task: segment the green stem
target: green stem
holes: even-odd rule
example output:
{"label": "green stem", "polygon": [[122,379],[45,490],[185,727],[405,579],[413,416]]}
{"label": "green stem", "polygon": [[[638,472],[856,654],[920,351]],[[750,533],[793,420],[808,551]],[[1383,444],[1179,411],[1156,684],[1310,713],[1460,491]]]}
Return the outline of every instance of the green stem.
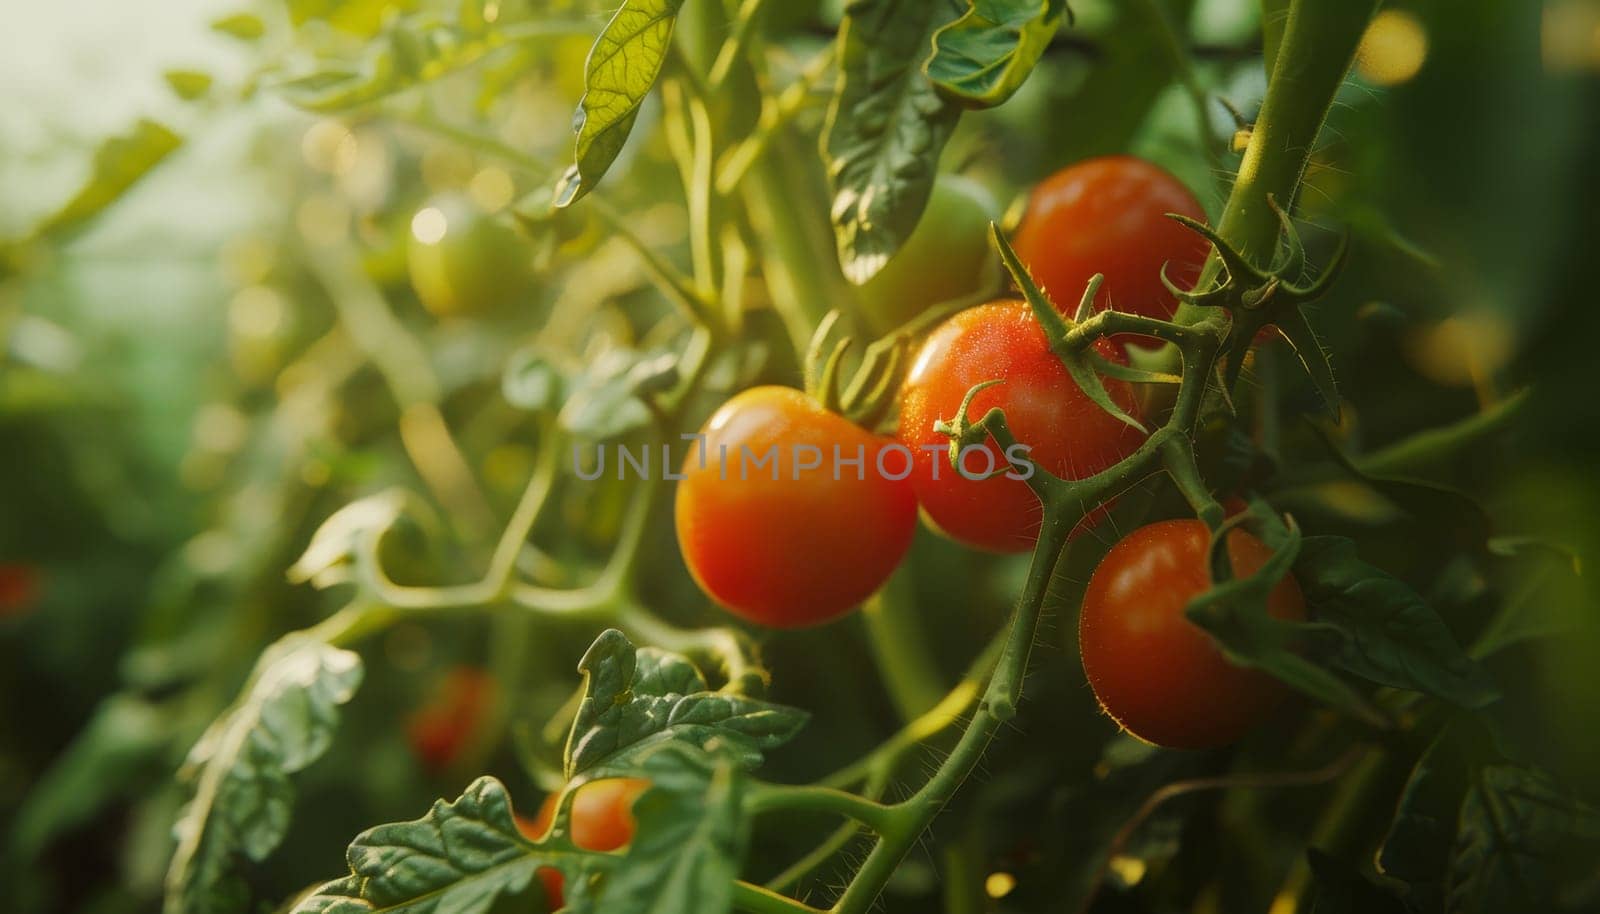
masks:
{"label": "green stem", "polygon": [[1468,446],[1498,432],[1518,416],[1529,401],[1531,392],[1524,390],[1504,399],[1488,409],[1448,426],[1422,431],[1357,460],[1357,464],[1363,472],[1376,476],[1417,473],[1459,454]]}
{"label": "green stem", "polygon": [[[751,164],[743,182],[746,203],[763,243],[763,269],[772,303],[788,330],[797,354],[805,354],[813,330],[831,308],[846,311],[853,296],[837,266],[837,256],[826,222],[804,218],[805,213],[826,213],[829,207],[806,170],[785,131],[773,139],[767,153]],[[818,202],[813,206],[796,200],[796,196],[808,196]]]}
{"label": "green stem", "polygon": [[[1271,196],[1287,208],[1295,198],[1298,186],[1336,93],[1344,79],[1366,27],[1379,0],[1292,0],[1288,7],[1280,43],[1270,73],[1267,93],[1254,125],[1231,194],[1216,228],[1220,236],[1253,263],[1269,264],[1277,245],[1282,223],[1267,202]],[[1215,255],[1208,262],[1199,287],[1204,288],[1220,274],[1221,262]]]}
{"label": "green stem", "polygon": [[734,909],[752,914],[826,914],[820,910],[766,888],[740,881],[734,883],[733,900]]}
{"label": "green stem", "polygon": [[361,601],[351,604],[313,626],[304,630],[306,636],[336,647],[346,647],[368,634],[386,627],[395,615],[395,611],[389,606]]}
{"label": "green stem", "polygon": [[726,153],[718,163],[716,188],[718,193],[725,196],[732,195],[740,186],[751,165],[765,153],[770,143],[809,102],[816,84],[833,65],[835,45],[830,43],[810,60],[794,83],[785,88],[775,101],[764,99],[756,128],[744,139]]}
{"label": "green stem", "polygon": [[766,0],[744,0],[733,21],[731,34],[718,51],[707,78],[708,89],[714,93],[724,85],[735,63],[743,57],[757,17]]}
{"label": "green stem", "polygon": [[[821,842],[818,846],[768,881],[765,886],[774,891],[785,891],[817,868],[830,860],[859,834],[861,825],[852,820],[844,823]],[[867,799],[874,800],[880,799],[890,778],[887,769],[879,769],[872,772],[860,795]]]}
{"label": "green stem", "polygon": [[889,826],[892,815],[892,808],[849,792],[827,787],[807,785],[799,786],[754,783],[749,788],[745,804],[746,811],[753,815],[789,810],[833,813],[856,821],[880,832]]}
{"label": "green stem", "polygon": [[1033,564],[1009,629],[1000,662],[987,686],[973,718],[944,764],[914,796],[893,808],[894,818],[832,910],[839,914],[861,914],[869,910],[897,866],[927,826],[976,766],[1000,725],[1014,716],[1039,619],[1057,562],[1075,520],[1068,522],[1067,512],[1047,504],[1044,524],[1033,555]]}

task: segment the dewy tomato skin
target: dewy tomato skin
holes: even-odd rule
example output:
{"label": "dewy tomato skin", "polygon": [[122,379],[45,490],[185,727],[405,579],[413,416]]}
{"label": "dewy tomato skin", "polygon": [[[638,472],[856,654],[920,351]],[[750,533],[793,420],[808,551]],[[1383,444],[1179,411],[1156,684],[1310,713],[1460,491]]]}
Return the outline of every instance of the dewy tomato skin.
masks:
{"label": "dewy tomato skin", "polygon": [[[884,453],[880,473],[879,454],[894,443],[861,428],[794,389],[768,386],[743,391],[724,404],[702,429],[704,448],[692,441],[676,494],[676,528],[684,560],[698,584],[719,604],[750,621],[776,628],[809,626],[831,620],[849,611],[880,588],[903,558],[915,530],[916,506],[904,453]],[[777,450],[775,474],[771,462],[755,465],[774,446]],[[834,462],[836,445],[841,461],[862,457],[862,466]],[[818,449],[796,461],[795,447]],[[820,466],[808,468],[818,454]]]}
{"label": "dewy tomato skin", "polygon": [[[960,312],[934,330],[918,352],[900,393],[899,438],[915,452],[916,470],[912,476],[918,501],[929,521],[941,532],[967,545],[998,552],[1022,552],[1033,547],[1042,521],[1042,508],[1026,481],[1002,475],[983,480],[962,477],[948,464],[948,438],[934,430],[935,422],[954,418],[970,387],[998,378],[1004,382],[980,392],[969,408],[969,418],[979,420],[991,407],[1001,407],[1016,441],[1032,448],[1027,455],[1048,471],[1064,478],[1082,478],[1108,468],[1137,448],[1144,436],[1088,399],[1056,356],[1026,302],[998,301]],[[1138,402],[1129,383],[1103,378],[1108,394],[1127,414],[1138,416]],[[1099,354],[1112,361],[1126,360],[1118,346],[1103,339],[1095,345]],[[989,468],[982,456],[973,451],[966,466],[975,475]],[[998,469],[1008,465],[992,440],[985,443]]]}
{"label": "dewy tomato skin", "polygon": [[1154,164],[1122,154],[1089,159],[1056,172],[1036,186],[1012,243],[1019,257],[1059,310],[1069,314],[1076,308],[1091,277],[1097,273],[1105,276],[1094,303],[1097,311],[1111,306],[1121,311],[1162,319],[1173,317],[1178,303],[1159,279],[1164,262],[1169,278],[1181,288],[1193,287],[1211,247],[1204,238],[1165,215],[1174,212],[1202,222],[1207,217],[1197,198],[1174,176]]}
{"label": "dewy tomato skin", "polygon": [[[1093,573],[1086,590],[1079,625],[1079,642],[1085,673],[1104,711],[1134,736],[1156,745],[1186,749],[1208,748],[1232,743],[1265,718],[1286,692],[1284,686],[1268,674],[1229,663],[1205,631],[1183,615],[1188,601],[1211,587],[1206,557],[1211,535],[1203,523],[1192,519],[1157,522],[1133,531],[1110,550]],[[1234,528],[1228,538],[1229,557],[1236,577],[1253,575],[1271,557],[1271,550],[1248,532]],[[1276,618],[1298,620],[1305,618],[1304,597],[1292,576],[1286,576],[1269,594],[1268,612]]]}

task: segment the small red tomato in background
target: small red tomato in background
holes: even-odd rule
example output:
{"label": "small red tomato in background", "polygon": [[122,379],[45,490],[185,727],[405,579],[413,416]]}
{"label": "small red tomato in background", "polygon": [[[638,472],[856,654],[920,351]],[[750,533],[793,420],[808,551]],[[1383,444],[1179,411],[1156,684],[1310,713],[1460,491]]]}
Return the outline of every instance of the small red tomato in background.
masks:
{"label": "small red tomato in background", "polygon": [[1173,317],[1178,303],[1159,279],[1164,262],[1170,279],[1181,288],[1192,288],[1211,249],[1206,239],[1165,215],[1173,212],[1204,222],[1205,212],[1197,199],[1177,178],[1156,165],[1129,155],[1093,158],[1060,170],[1036,186],[1012,244],[1037,284],[1045,289],[1058,309],[1070,314],[1077,306],[1091,277],[1097,273],[1105,276],[1094,303],[1097,310],[1113,307],[1125,312],[1163,319]]}
{"label": "small red tomato in background", "polygon": [[[971,546],[1001,552],[1025,551],[1034,545],[1042,519],[1042,508],[1025,480],[1003,477],[968,479],[949,466],[948,438],[934,430],[935,422],[954,418],[966,393],[978,383],[1002,378],[1003,382],[978,393],[968,411],[974,421],[994,406],[1004,409],[1008,426],[1019,443],[1030,446],[1028,456],[1049,472],[1067,479],[1083,478],[1110,467],[1138,447],[1143,435],[1097,406],[1083,393],[1054,352],[1026,302],[997,301],[958,313],[933,331],[919,352],[900,392],[899,436],[915,453],[916,467],[912,477],[918,501],[931,522],[944,533]],[[1122,410],[1137,417],[1139,404],[1129,383],[1105,378],[1106,391]],[[1103,339],[1095,347],[1107,359],[1126,361],[1121,349]],[[985,458],[975,452],[965,465],[974,476],[990,468]],[[998,469],[1008,466],[999,448],[991,441],[984,444]]]}
{"label": "small red tomato in background", "polygon": [[32,609],[38,600],[42,589],[40,572],[36,566],[20,562],[0,562],[0,619],[23,615]]}
{"label": "small red tomato in background", "polygon": [[743,391],[718,409],[702,431],[704,444],[692,443],[676,493],[676,526],[681,552],[694,579],[717,603],[752,622],[780,628],[807,626],[834,619],[856,606],[882,586],[908,550],[916,522],[915,496],[906,478],[908,455],[882,452],[894,444],[825,409],[799,390],[768,386]]}
{"label": "small red tomato in background", "polygon": [[[1231,743],[1264,719],[1285,693],[1285,686],[1268,674],[1229,663],[1207,633],[1184,615],[1188,602],[1212,586],[1206,558],[1212,535],[1202,522],[1190,519],[1158,522],[1137,529],[1112,547],[1093,572],[1084,597],[1079,626],[1079,640],[1085,674],[1104,710],[1133,736],[1158,745],[1189,750]],[[1267,546],[1246,531],[1233,529],[1226,547],[1236,577],[1246,577],[1258,571],[1272,555]],[[1268,612],[1276,618],[1298,620],[1306,617],[1303,596],[1292,576],[1287,576],[1269,593]]]}
{"label": "small red tomato in background", "polygon": [[407,737],[414,754],[427,769],[436,773],[447,769],[467,746],[490,712],[495,696],[495,680],[482,670],[474,667],[457,667],[446,675],[429,703],[412,714],[407,723]]}
{"label": "small red tomato in background", "polygon": [[[572,843],[583,849],[598,851],[618,851],[630,842],[637,827],[631,806],[650,785],[648,781],[636,778],[610,778],[587,783],[577,789],[572,799],[569,821]],[[518,829],[528,838],[536,841],[544,838],[553,824],[559,804],[560,793],[552,793],[547,796],[538,813],[532,820],[517,816]],[[563,906],[564,877],[557,869],[546,867],[536,871],[545,891],[549,911],[554,912]]]}

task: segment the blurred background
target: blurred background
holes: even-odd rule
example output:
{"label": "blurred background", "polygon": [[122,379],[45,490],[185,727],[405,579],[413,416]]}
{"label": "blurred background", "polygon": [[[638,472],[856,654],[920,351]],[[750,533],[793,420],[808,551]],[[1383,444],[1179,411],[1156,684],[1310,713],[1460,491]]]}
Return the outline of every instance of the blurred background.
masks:
{"label": "blurred background", "polygon": [[[504,46],[353,103],[371,85],[327,75],[366,65],[384,25],[431,13],[426,2],[87,0],[12,9],[0,74],[0,532],[0,894],[14,910],[154,911],[181,802],[172,774],[205,724],[232,700],[264,644],[325,617],[338,601],[285,576],[324,519],[352,500],[404,486],[426,503],[392,544],[390,571],[403,583],[471,580],[533,467],[536,424],[501,393],[511,356],[530,344],[566,367],[589,412],[625,413],[603,382],[673,339],[651,331],[668,312],[630,252],[591,217],[523,218],[570,155],[570,115],[582,91],[582,63],[608,4],[502,0],[494,27],[521,31]],[[1600,325],[1593,283],[1600,201],[1600,3],[1580,0],[1437,0],[1386,4],[1318,150],[1300,206],[1319,254],[1342,225],[1356,243],[1348,272],[1312,319],[1331,351],[1347,406],[1337,445],[1470,493],[1507,555],[1462,563],[1460,515],[1423,513],[1405,521],[1327,476],[1328,453],[1307,425],[1283,430],[1275,500],[1320,530],[1355,531],[1392,549],[1372,555],[1450,608],[1468,635],[1490,601],[1517,599],[1520,632],[1561,632],[1561,638],[1521,640],[1492,657],[1531,742],[1587,796],[1600,798],[1599,593],[1578,570],[1600,554],[1600,393],[1593,370]],[[594,631],[469,615],[397,626],[363,647],[369,675],[329,756],[303,774],[291,840],[249,877],[262,898],[281,899],[338,871],[348,838],[371,823],[411,817],[486,770],[534,798],[560,736],[541,729],[577,686],[573,665]],[[1078,20],[1011,104],[965,120],[945,159],[1010,200],[1043,175],[1085,156],[1129,150],[1167,165],[1218,212],[1236,124],[1219,104],[1206,106],[1207,154],[1192,99],[1136,5],[1078,0]],[[1092,770],[1112,729],[1094,714],[1072,660],[1040,673],[1038,688],[1072,709],[1074,723],[1027,746],[1009,736],[991,767],[1024,758],[941,828],[971,824],[1018,873],[991,890],[1022,911],[1053,894],[1048,854],[1071,855],[1071,841],[1038,812],[1000,838],[980,825],[1042,795],[1052,815],[1076,802],[1051,772]],[[811,777],[869,747],[897,722],[853,622],[767,642],[778,701],[831,712],[767,773]],[[949,677],[1003,616],[1023,570],[921,535],[907,576]],[[1264,89],[1255,0],[1163,0],[1204,89],[1250,113]],[[685,260],[685,216],[671,161],[649,107],[605,194],[666,257]],[[529,571],[553,582],[577,578],[604,558],[629,494],[617,486],[565,491],[537,534]],[[665,527],[645,544],[652,596],[684,623],[725,623],[691,587]],[[838,3],[795,2],[772,14],[778,65],[795,71],[837,26]],[[1384,451],[1420,430],[1480,416],[1484,429],[1461,446]],[[915,859],[894,891],[910,911],[931,888],[937,861]],[[795,361],[771,312],[763,376],[792,379]],[[800,151],[813,150],[822,97],[799,117]],[[1314,403],[1309,384],[1286,379],[1287,414]],[[1281,352],[1255,366],[1295,380]],[[1259,903],[1266,888],[1244,879],[1235,897]],[[1070,615],[1055,631],[1069,659]],[[1272,859],[1271,847],[1227,850]]]}

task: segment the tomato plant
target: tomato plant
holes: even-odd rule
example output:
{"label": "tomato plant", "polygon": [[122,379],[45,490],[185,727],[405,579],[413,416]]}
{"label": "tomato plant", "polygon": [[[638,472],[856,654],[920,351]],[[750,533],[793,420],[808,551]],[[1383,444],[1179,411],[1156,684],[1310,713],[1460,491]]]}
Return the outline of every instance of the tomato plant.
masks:
{"label": "tomato plant", "polygon": [[999,914],[1212,911],[1577,914],[1600,901],[1600,707],[1593,703],[1600,503],[1589,365],[1600,328],[1587,271],[1595,160],[1593,18],[1579,1],[1079,0],[1072,1],[453,0],[230,0],[196,23],[194,4],[31,5],[17,52],[2,55],[0,283],[0,684],[11,697],[0,717],[0,901],[13,911],[503,914],[553,909],[614,914]]}
{"label": "tomato plant", "polygon": [[[949,438],[934,429],[941,418],[954,415],[973,386],[992,380],[1003,381],[973,398],[967,408],[976,416],[991,408],[1002,408],[1015,435],[1030,448],[1028,458],[1062,478],[1075,479],[1101,472],[1132,452],[1142,439],[1137,431],[1093,402],[1081,389],[1056,354],[1028,306],[1020,301],[999,301],[961,312],[931,332],[915,357],[899,397],[899,436],[917,455],[912,481],[921,508],[936,528],[963,543],[1001,552],[1027,551],[1035,542],[1042,517],[1038,498],[991,441],[983,443],[952,466],[948,454]],[[1112,380],[1106,386],[1112,400],[1126,412],[1139,409],[1131,384]],[[1098,355],[1110,361],[1126,361],[1112,342],[1100,339],[1094,347]]]}
{"label": "tomato plant", "polygon": [[773,627],[794,627],[822,623],[850,610],[877,590],[895,569],[911,543],[916,509],[911,485],[905,481],[910,455],[887,450],[888,442],[827,411],[798,390],[760,386],[739,394],[715,412],[690,450],[676,494],[676,528],[684,558],[696,581],[721,605],[754,622]]}
{"label": "tomato plant", "polygon": [[[1079,645],[1087,678],[1105,712],[1133,735],[1162,746],[1193,749],[1228,744],[1263,720],[1284,695],[1285,689],[1270,675],[1232,665],[1202,628],[1184,618],[1185,607],[1211,585],[1208,557],[1211,534],[1203,523],[1190,519],[1147,524],[1118,541],[1100,562],[1089,580],[1079,617]],[[1244,578],[1258,573],[1272,552],[1250,533],[1236,529],[1228,533],[1227,552],[1233,573]],[[1304,618],[1304,599],[1292,576],[1285,576],[1270,591],[1265,604],[1271,617],[1298,621]]]}

